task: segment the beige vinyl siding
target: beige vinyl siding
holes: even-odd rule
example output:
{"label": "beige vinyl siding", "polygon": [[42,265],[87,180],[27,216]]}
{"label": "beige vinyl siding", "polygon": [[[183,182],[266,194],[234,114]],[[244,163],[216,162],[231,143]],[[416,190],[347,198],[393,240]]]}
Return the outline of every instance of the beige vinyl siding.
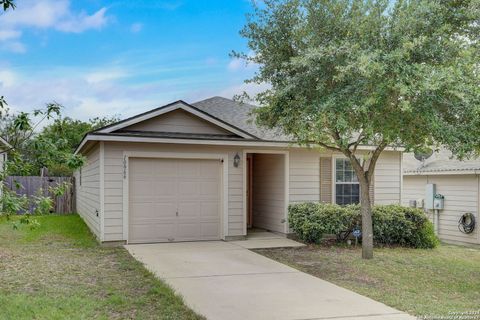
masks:
{"label": "beige vinyl siding", "polygon": [[277,154],[254,154],[253,160],[253,226],[273,231],[281,232],[285,232],[285,156]]}
{"label": "beige vinyl siding", "polygon": [[[78,213],[89,227],[96,237],[100,239],[100,213],[101,209],[100,204],[100,148],[98,144],[85,155],[87,160],[85,165],[75,173],[76,193],[76,205]],[[98,211],[99,216],[96,215]]]}
{"label": "beige vinyl siding", "polygon": [[402,152],[383,152],[380,157],[377,163],[374,180],[374,190],[375,190],[373,198],[375,204],[400,204],[401,200],[401,183],[402,177],[401,166]]}
{"label": "beige vinyl siding", "polygon": [[[137,143],[105,142],[104,155],[104,189],[104,241],[112,241],[125,240],[123,234],[123,152],[151,152],[228,154],[229,159],[228,170],[228,224],[226,236],[240,236],[245,234],[245,222],[243,184],[244,165],[243,152],[245,148],[253,153],[256,148],[196,145]],[[269,148],[276,151],[289,150],[289,202],[320,201],[320,192],[321,180],[320,176],[321,166],[320,159],[332,157],[331,153],[293,148]],[[381,177],[375,181],[375,193],[379,193],[382,203],[398,203],[400,196],[400,153],[387,151],[379,160],[378,169]],[[242,157],[239,167],[235,168],[233,164],[233,158],[237,153]],[[334,190],[330,176],[329,189]],[[325,190],[329,187],[325,184],[321,187]],[[383,186],[389,190],[382,190]],[[257,148],[262,151],[266,148]],[[331,159],[328,163],[332,163]]]}
{"label": "beige vinyl siding", "polygon": [[204,134],[226,134],[231,135],[231,133],[202,119],[183,110],[175,110],[157,117],[132,125],[123,129],[123,130],[144,131],[169,132],[193,133]]}
{"label": "beige vinyl siding", "polygon": [[229,158],[228,171],[228,232],[227,236],[236,236],[243,235],[244,220],[243,209],[243,160],[237,169],[233,165],[233,159],[236,153],[242,154],[242,149],[209,146],[189,145],[156,144],[142,143],[128,143],[106,142],[105,149],[105,241],[112,241],[123,240],[123,152],[170,152],[228,154]]}
{"label": "beige vinyl siding", "polygon": [[320,157],[322,154],[321,152],[310,150],[294,149],[289,151],[289,170],[290,174],[289,189],[290,194],[289,199],[289,203],[304,202],[318,202],[320,199]]}
{"label": "beige vinyl siding", "polygon": [[[458,231],[458,221],[461,215],[466,212],[472,212],[476,217],[478,222],[480,218],[479,213],[479,206],[480,188],[479,175],[435,175],[415,176],[405,175],[403,181],[403,205],[409,205],[409,200],[415,200],[424,199],[425,195],[425,185],[428,183],[436,184],[436,192],[445,196],[445,210],[440,210],[439,217],[439,237],[443,240],[448,242],[468,244],[480,244],[480,234],[477,226],[472,234],[467,235]],[[431,220],[433,216],[431,209],[428,213]]]}
{"label": "beige vinyl siding", "polygon": [[[290,151],[290,203],[301,202],[321,201],[330,203],[333,199],[333,190],[334,186],[333,175],[333,165],[332,157],[343,157],[339,154],[335,154],[313,150],[300,150],[296,149]],[[377,164],[373,184],[374,195],[371,196],[375,204],[385,204],[400,203],[401,195],[401,152],[391,151],[384,151],[380,157]]]}

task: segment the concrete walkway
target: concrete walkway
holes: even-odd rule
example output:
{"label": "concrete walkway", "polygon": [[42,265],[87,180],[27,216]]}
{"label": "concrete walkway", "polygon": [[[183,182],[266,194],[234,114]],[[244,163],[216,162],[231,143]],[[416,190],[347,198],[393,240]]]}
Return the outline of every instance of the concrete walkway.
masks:
{"label": "concrete walkway", "polygon": [[234,244],[247,249],[254,249],[275,248],[298,247],[306,246],[305,245],[296,241],[289,239],[284,236],[260,229],[250,229],[245,240],[231,241],[228,243]]}
{"label": "concrete walkway", "polygon": [[126,245],[127,249],[135,258],[144,263],[146,267],[166,282],[183,297],[187,305],[197,312],[213,320],[219,319],[240,320],[254,319],[297,320],[331,319],[340,320],[380,320],[406,320],[415,318],[375,301],[257,254],[235,243],[218,241],[158,244]]}

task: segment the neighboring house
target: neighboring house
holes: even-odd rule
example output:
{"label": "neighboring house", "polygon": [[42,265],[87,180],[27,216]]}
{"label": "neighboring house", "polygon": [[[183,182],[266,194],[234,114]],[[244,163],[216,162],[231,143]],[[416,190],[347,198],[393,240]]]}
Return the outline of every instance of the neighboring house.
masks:
{"label": "neighboring house", "polygon": [[[8,152],[9,151],[13,148],[12,145],[7,142],[4,138],[0,137],[0,170],[2,173],[4,169],[5,171],[5,166],[7,162]],[[3,183],[1,188],[0,186],[0,197],[3,193]]]}
{"label": "neighboring house", "polygon": [[[119,241],[133,243],[230,239],[239,239],[247,235],[248,227],[257,227],[283,234],[288,233],[287,212],[289,203],[309,201],[337,202],[343,204],[359,201],[359,186],[349,162],[341,155],[326,151],[298,147],[277,131],[259,129],[251,120],[250,116],[253,106],[218,97],[191,104],[178,101],[91,132],[84,137],[76,152],[86,156],[87,164],[76,173],[77,210],[101,242]],[[374,180],[374,201],[378,204],[401,203],[401,151],[387,149],[379,159]],[[362,146],[361,150],[371,150],[370,146]]]}
{"label": "neighboring house", "polygon": [[[461,244],[480,244],[479,220],[480,194],[480,159],[460,161],[452,158],[451,153],[445,150],[441,150],[422,162],[415,159],[412,153],[404,153],[404,161],[403,194],[402,201],[404,205],[409,205],[411,200],[415,200],[420,208],[422,206],[422,201],[425,197],[425,189],[427,184],[435,184],[437,193],[441,194],[445,197],[444,202],[444,209],[438,211],[438,225],[436,225],[440,239],[446,242]],[[471,234],[466,234],[460,231],[459,226],[459,220],[462,215],[467,212],[472,213],[476,219],[477,225]],[[429,215],[432,220],[436,220],[433,215],[433,210],[425,210]]]}
{"label": "neighboring house", "polygon": [[1,170],[3,170],[7,160],[7,152],[13,148],[4,138],[0,137],[0,166]]}

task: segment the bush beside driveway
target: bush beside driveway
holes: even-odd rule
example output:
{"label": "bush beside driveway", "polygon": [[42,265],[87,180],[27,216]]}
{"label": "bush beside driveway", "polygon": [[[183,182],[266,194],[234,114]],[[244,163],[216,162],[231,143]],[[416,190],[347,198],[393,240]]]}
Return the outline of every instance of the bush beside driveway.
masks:
{"label": "bush beside driveway", "polygon": [[480,249],[471,248],[448,245],[442,245],[435,249],[387,248],[376,248],[373,260],[361,260],[361,249],[350,247],[311,245],[300,248],[255,250],[256,252],[310,274],[361,294],[410,314],[419,315],[446,315],[450,312],[478,311],[480,304]]}
{"label": "bush beside driveway", "polygon": [[202,319],[183,304],[182,299],[175,295],[171,289],[162,282],[158,280],[122,248],[106,248],[98,245],[78,215],[58,216],[37,216],[40,226],[33,230],[23,224],[18,230],[13,230],[11,223],[1,217],[0,224],[0,318],[5,319]]}

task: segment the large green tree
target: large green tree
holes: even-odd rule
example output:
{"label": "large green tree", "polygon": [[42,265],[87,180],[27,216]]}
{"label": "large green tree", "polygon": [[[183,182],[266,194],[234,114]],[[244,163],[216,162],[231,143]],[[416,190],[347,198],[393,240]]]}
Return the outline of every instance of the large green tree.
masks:
{"label": "large green tree", "polygon": [[73,154],[76,148],[80,143],[85,134],[91,131],[118,121],[118,117],[114,117],[94,118],[87,121],[76,120],[68,117],[58,117],[50,124],[45,126],[39,133],[34,135],[28,142],[22,151],[24,159],[27,159],[31,166],[31,170],[34,175],[38,174],[41,168],[47,168],[49,176],[69,176],[73,174],[73,170],[77,167],[79,157]]}
{"label": "large green tree", "polygon": [[[249,82],[269,84],[271,88],[253,97],[262,105],[256,110],[257,122],[268,127],[280,127],[302,145],[318,145],[326,149],[342,154],[349,159],[360,183],[362,220],[362,257],[373,258],[373,239],[370,188],[378,159],[385,149],[391,147],[404,147],[408,150],[443,145],[460,157],[466,157],[479,148],[480,134],[480,78],[479,61],[480,11],[479,0],[417,0],[413,1],[363,0],[265,0],[253,2],[254,9],[241,33],[248,41],[250,52],[233,54],[259,66],[258,72]],[[372,148],[369,152],[360,151],[366,144]]]}
{"label": "large green tree", "polygon": [[[42,169],[46,168],[50,176],[71,176],[74,170],[83,163],[83,158],[74,154],[75,149],[81,141],[84,135],[89,132],[114,122],[118,121],[117,117],[94,118],[87,121],[83,121],[61,116],[61,106],[56,104],[49,104],[45,109],[36,111],[37,117],[33,121],[28,113],[10,114],[4,112],[0,117],[0,135],[12,145],[14,150],[8,150],[11,158],[15,163],[9,162],[10,168],[8,173],[12,175],[39,175]],[[45,124],[44,120],[50,120],[51,124]],[[37,128],[43,125],[42,129]]]}

